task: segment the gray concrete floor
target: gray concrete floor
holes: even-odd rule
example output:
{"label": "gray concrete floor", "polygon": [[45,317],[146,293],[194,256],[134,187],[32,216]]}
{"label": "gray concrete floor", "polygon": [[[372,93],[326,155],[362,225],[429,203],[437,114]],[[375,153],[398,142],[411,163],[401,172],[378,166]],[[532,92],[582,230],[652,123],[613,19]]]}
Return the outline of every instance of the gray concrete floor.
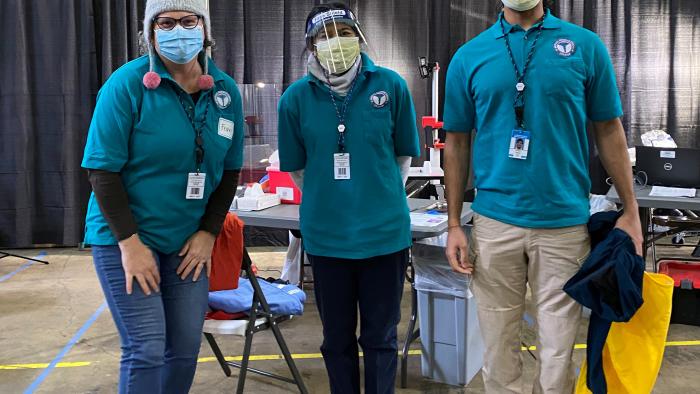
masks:
{"label": "gray concrete floor", "polygon": [[[34,264],[0,283],[0,393],[21,393],[40,379],[36,393],[115,393],[118,376],[119,340],[108,310],[101,313],[54,369],[46,370],[47,365],[56,357],[103,303],[104,299],[97,281],[89,252],[72,249],[47,249],[49,266]],[[282,331],[293,353],[313,356],[296,361],[311,393],[325,393],[329,391],[323,361],[317,356],[321,338],[320,322],[311,291],[304,316],[281,325]],[[700,371],[700,346],[668,347],[654,393],[700,392],[700,384],[697,376]],[[225,393],[234,391],[237,374],[226,379],[217,363],[210,360],[213,355],[208,345],[203,343],[200,355],[204,360],[199,364],[192,393]],[[409,387],[398,393],[483,393],[483,385],[479,374],[466,388],[452,387],[428,381],[420,375],[420,356],[411,356],[409,363]],[[261,270],[261,276],[278,276],[284,256],[284,249],[251,249],[253,259]],[[296,392],[291,385],[249,375],[246,393],[283,393]],[[700,341],[700,327],[673,325],[670,330],[668,341]],[[279,355],[271,333],[264,332],[255,336],[253,355]],[[226,337],[219,340],[226,356],[241,355],[243,339]],[[12,258],[0,259],[0,279],[22,267],[27,261]],[[283,361],[254,361],[253,366],[283,374],[288,374]],[[405,332],[410,305],[409,290],[407,286],[402,307],[404,317],[398,329],[402,338]],[[529,354],[523,353],[526,382],[532,379],[535,361]],[[534,331],[525,324],[523,342],[534,344]],[[584,356],[584,351],[577,350],[574,357],[579,366]],[[585,343],[585,321],[577,343]],[[24,250],[22,254],[36,256],[39,250]],[[420,349],[417,342],[412,348]]]}

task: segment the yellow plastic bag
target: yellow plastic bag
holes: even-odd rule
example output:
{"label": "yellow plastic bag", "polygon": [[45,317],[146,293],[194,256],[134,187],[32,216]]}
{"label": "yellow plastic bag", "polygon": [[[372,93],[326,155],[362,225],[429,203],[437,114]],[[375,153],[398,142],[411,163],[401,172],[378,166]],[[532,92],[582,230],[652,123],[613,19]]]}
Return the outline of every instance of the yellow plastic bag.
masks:
{"label": "yellow plastic bag", "polygon": [[[609,394],[638,394],[651,393],[656,381],[663,357],[666,339],[670,321],[674,280],[667,275],[644,272],[642,297],[645,302],[628,323],[613,323],[605,343],[603,351],[603,367]],[[587,365],[585,359],[577,383],[576,394],[592,393],[586,385]]]}

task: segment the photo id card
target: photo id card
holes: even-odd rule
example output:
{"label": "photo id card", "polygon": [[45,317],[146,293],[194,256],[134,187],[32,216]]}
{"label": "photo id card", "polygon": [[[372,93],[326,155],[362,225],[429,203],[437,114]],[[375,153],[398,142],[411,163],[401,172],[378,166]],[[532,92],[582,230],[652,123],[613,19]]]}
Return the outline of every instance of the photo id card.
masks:
{"label": "photo id card", "polygon": [[509,157],[514,159],[525,160],[527,159],[529,149],[530,145],[530,132],[524,130],[514,129],[511,136],[509,150]]}

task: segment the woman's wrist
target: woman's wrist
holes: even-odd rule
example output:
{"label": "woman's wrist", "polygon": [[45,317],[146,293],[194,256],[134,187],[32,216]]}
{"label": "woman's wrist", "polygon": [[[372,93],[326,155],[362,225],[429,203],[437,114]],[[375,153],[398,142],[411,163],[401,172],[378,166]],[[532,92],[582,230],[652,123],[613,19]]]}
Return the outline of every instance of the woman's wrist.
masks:
{"label": "woman's wrist", "polygon": [[140,243],[140,238],[138,237],[138,233],[135,233],[130,236],[118,242],[120,249],[124,250],[125,248],[129,248],[134,246]]}

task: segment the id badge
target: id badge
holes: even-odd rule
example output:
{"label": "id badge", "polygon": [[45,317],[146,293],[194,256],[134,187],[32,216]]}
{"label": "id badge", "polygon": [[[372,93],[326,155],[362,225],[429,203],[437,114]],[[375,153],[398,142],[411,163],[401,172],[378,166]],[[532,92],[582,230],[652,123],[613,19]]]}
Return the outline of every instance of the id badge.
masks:
{"label": "id badge", "polygon": [[218,125],[218,135],[226,138],[230,140],[233,138],[234,132],[234,128],[235,124],[231,121],[222,117],[220,117]]}
{"label": "id badge", "polygon": [[525,160],[527,159],[529,149],[530,145],[530,132],[528,131],[517,129],[515,129],[512,131],[509,149],[509,157],[514,159]]}
{"label": "id badge", "polygon": [[186,199],[190,200],[193,199],[203,199],[205,185],[206,173],[189,173],[188,178],[186,194]]}
{"label": "id badge", "polygon": [[334,156],[334,176],[335,180],[347,180],[351,179],[350,170],[350,153],[335,153]]}

